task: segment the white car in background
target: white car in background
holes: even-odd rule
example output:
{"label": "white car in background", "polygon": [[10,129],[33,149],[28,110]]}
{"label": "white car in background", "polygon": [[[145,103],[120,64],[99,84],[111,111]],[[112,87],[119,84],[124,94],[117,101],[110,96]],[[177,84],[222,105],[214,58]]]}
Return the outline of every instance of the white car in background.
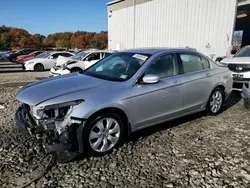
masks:
{"label": "white car in background", "polygon": [[70,57],[74,55],[73,53],[61,51],[54,51],[52,52],[45,52],[39,55],[35,58],[24,62],[24,69],[28,71],[39,71],[48,70],[52,68],[55,64],[57,59],[59,56]]}
{"label": "white car in background", "polygon": [[245,46],[240,50],[232,57],[223,59],[220,63],[225,66],[228,67],[231,72],[233,77],[234,83],[249,83],[250,81],[250,46]]}
{"label": "white car in background", "polygon": [[72,73],[73,72],[82,72],[86,69],[94,64],[100,60],[112,54],[114,52],[109,51],[101,50],[97,51],[83,51],[69,58],[66,58],[62,57],[58,58],[56,63],[54,67],[50,69],[50,76],[55,76]]}

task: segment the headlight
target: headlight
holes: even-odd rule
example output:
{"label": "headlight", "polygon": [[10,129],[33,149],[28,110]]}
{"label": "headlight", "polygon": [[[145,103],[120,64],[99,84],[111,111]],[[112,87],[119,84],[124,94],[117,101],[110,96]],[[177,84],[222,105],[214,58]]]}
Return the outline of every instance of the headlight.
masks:
{"label": "headlight", "polygon": [[68,114],[70,114],[74,108],[76,106],[85,101],[82,99],[79,100],[77,100],[63,103],[50,105],[48,106],[41,106],[33,107],[33,113],[34,117],[38,120],[47,119],[54,119],[59,121],[64,119],[67,115]]}

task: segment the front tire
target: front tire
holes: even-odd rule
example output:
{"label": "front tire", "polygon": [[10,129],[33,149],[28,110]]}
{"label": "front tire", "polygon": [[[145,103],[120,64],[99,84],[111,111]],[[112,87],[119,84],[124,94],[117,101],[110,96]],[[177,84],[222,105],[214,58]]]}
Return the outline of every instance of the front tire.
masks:
{"label": "front tire", "polygon": [[118,147],[122,141],[124,136],[124,123],[123,123],[121,118],[116,114],[112,113],[104,113],[99,116],[88,122],[87,122],[85,130],[83,132],[83,145],[85,149],[86,147],[88,151],[91,155],[100,156],[110,153],[114,150],[113,149]]}
{"label": "front tire", "polygon": [[34,71],[37,72],[44,71],[44,66],[40,63],[36,64],[34,67]]}
{"label": "front tire", "polygon": [[218,87],[219,88],[215,88],[211,94],[208,101],[207,106],[207,111],[209,115],[216,115],[220,113],[223,105],[224,103],[224,92]]}

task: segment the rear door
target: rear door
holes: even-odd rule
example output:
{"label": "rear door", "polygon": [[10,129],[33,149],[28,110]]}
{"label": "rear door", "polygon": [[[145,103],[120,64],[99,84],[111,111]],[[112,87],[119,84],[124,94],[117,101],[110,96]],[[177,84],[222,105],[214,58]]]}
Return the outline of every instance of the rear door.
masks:
{"label": "rear door", "polygon": [[184,91],[183,104],[183,113],[187,113],[189,112],[198,110],[204,107],[206,104],[213,87],[212,80],[211,82],[212,75],[212,71],[210,67],[210,63],[208,59],[202,57],[198,54],[193,53],[195,54],[181,53],[183,54],[179,54],[179,59],[181,63],[182,67],[183,79],[183,83],[185,87]]}

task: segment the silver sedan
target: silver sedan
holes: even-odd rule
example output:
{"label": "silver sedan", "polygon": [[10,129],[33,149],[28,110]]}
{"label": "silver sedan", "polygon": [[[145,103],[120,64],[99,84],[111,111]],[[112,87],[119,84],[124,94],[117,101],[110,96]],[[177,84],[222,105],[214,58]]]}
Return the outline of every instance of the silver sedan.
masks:
{"label": "silver sedan", "polygon": [[134,49],[116,53],[100,61],[88,69],[82,74],[75,73],[54,78],[50,78],[32,83],[25,87],[17,94],[17,99],[24,104],[16,111],[16,120],[18,125],[29,133],[42,140],[46,148],[50,151],[69,151],[77,153],[87,152],[96,155],[103,155],[110,152],[115,148],[131,133],[150,126],[156,125],[160,123],[205,110],[210,114],[215,115],[219,113],[223,104],[230,94],[232,90],[232,78],[228,68],[219,66],[205,56],[194,50],[188,49]]}

